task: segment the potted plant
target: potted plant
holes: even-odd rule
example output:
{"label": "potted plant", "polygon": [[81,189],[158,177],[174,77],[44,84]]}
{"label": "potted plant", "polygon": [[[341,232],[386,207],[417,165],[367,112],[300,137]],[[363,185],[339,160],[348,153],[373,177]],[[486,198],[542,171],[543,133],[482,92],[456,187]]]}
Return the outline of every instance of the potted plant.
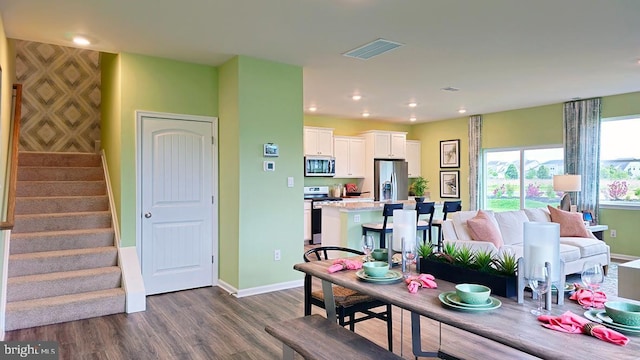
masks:
{"label": "potted plant", "polygon": [[418,176],[413,182],[411,186],[413,194],[414,194],[416,203],[417,202],[423,202],[425,198],[424,197],[425,191],[430,188],[429,187],[428,185],[429,181],[421,176]]}
{"label": "potted plant", "polygon": [[496,257],[489,251],[473,251],[467,247],[457,248],[453,243],[446,243],[442,252],[433,252],[433,247],[426,246],[418,248],[419,260],[419,272],[428,273],[439,279],[456,283],[476,283],[490,287],[495,295],[507,297],[517,296],[517,260],[515,255],[506,252]]}

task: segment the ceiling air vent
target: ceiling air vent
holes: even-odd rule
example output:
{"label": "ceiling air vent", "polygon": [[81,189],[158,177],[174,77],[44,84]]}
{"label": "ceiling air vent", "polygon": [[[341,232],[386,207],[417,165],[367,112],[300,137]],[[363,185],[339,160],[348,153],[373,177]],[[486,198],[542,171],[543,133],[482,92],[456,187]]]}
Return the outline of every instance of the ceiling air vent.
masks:
{"label": "ceiling air vent", "polygon": [[359,59],[363,60],[367,60],[371,58],[392,50],[404,45],[404,44],[399,43],[383,39],[378,39],[374,41],[357,48],[349,51],[343,54],[345,56]]}

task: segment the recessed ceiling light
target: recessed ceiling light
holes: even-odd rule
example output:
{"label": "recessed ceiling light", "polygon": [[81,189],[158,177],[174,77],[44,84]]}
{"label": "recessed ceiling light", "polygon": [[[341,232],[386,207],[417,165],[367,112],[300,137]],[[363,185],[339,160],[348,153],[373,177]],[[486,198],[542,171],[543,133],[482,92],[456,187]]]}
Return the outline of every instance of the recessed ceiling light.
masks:
{"label": "recessed ceiling light", "polygon": [[317,111],[317,107],[315,106],[311,106],[307,109],[311,112],[313,112]]}
{"label": "recessed ceiling light", "polygon": [[467,113],[466,112],[467,110],[463,108],[461,109],[460,109],[457,111],[461,114]]}
{"label": "recessed ceiling light", "polygon": [[365,117],[369,117],[370,115],[370,113],[366,111],[362,113],[362,116]]}
{"label": "recessed ceiling light", "polygon": [[352,97],[353,100],[356,101],[361,100],[362,96],[358,94],[354,94]]}
{"label": "recessed ceiling light", "polygon": [[78,45],[85,46],[87,46],[91,44],[91,43],[87,38],[80,36],[77,36],[73,37],[73,42]]}
{"label": "recessed ceiling light", "polygon": [[417,120],[415,116],[411,116],[409,120],[412,122],[415,122]]}
{"label": "recessed ceiling light", "polygon": [[409,107],[414,108],[418,105],[417,104],[416,102],[410,102],[408,105]]}

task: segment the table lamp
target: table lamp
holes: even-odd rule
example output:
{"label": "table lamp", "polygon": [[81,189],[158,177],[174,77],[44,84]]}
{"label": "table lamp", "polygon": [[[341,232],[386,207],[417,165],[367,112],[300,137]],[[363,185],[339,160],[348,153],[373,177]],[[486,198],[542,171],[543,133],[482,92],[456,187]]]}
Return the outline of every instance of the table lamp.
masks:
{"label": "table lamp", "polygon": [[581,191],[581,175],[563,174],[565,175],[553,175],[553,187],[554,191],[563,191],[564,195],[562,196],[560,204],[560,209],[567,211],[571,211],[571,200],[569,192]]}

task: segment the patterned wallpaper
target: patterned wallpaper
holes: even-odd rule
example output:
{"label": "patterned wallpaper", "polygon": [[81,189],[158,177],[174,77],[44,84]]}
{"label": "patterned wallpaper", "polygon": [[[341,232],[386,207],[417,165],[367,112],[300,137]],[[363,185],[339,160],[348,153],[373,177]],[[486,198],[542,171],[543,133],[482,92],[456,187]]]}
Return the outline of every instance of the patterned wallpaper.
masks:
{"label": "patterned wallpaper", "polygon": [[16,48],[16,72],[17,82],[23,84],[23,97],[20,142],[20,150],[31,151],[64,152],[94,152],[94,141],[100,139],[100,104],[101,100],[99,52],[34,42],[15,40]]}

